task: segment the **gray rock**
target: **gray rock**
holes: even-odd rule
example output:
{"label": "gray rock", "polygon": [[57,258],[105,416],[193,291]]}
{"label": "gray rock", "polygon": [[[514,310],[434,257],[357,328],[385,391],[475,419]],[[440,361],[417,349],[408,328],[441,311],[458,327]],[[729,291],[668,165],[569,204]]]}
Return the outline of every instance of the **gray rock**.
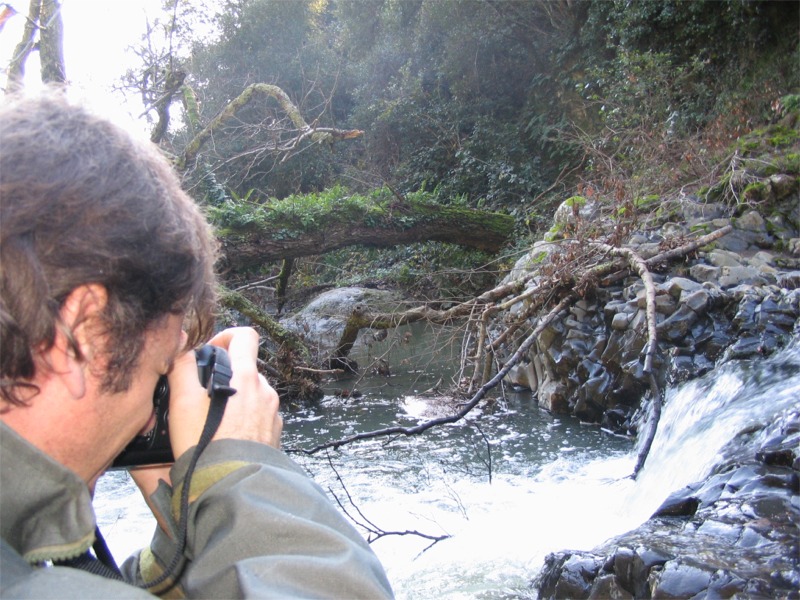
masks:
{"label": "gray rock", "polygon": [[790,290],[800,289],[800,271],[790,271],[792,272],[782,273],[777,276],[777,284],[782,288]]}
{"label": "gray rock", "polygon": [[702,288],[702,285],[693,280],[682,277],[671,277],[667,283],[667,289],[670,295],[676,298],[680,298],[684,292],[691,292]]}
{"label": "gray rock", "polygon": [[761,271],[753,267],[741,266],[734,266],[732,267],[721,267],[719,279],[719,284],[723,289],[733,287],[741,284],[756,285],[765,285],[769,282]]}
{"label": "gray rock", "polygon": [[709,305],[711,298],[711,294],[706,290],[702,288],[692,291],[686,291],[682,293],[679,301],[681,304],[686,306],[699,315],[704,313]]}
{"label": "gray rock", "polygon": [[722,249],[734,252],[744,252],[751,246],[754,240],[754,237],[746,232],[734,230],[734,231],[724,236],[716,241],[717,246]]}
{"label": "gray rock", "polygon": [[690,274],[692,278],[699,282],[714,282],[718,280],[720,273],[720,268],[704,264],[695,264],[690,269]]}
{"label": "gray rock", "polygon": [[735,221],[735,226],[736,228],[750,232],[759,233],[766,232],[766,223],[762,216],[756,210],[752,210],[745,213]]}
{"label": "gray rock", "polygon": [[625,330],[629,325],[633,317],[632,315],[625,312],[620,312],[614,315],[611,326],[615,330]]}
{"label": "gray rock", "polygon": [[690,598],[706,590],[711,582],[711,573],[705,570],[675,561],[670,561],[665,565],[663,570],[655,579],[651,594],[652,599],[669,598]]}
{"label": "gray rock", "polygon": [[718,249],[713,249],[708,255],[707,259],[713,266],[724,267],[741,266],[741,255],[737,253],[726,250]]}

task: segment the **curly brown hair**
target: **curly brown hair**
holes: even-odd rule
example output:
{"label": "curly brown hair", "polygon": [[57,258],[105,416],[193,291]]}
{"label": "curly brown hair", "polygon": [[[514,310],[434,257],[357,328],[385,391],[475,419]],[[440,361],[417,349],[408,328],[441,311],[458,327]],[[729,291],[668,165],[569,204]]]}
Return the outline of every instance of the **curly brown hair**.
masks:
{"label": "curly brown hair", "polygon": [[[100,284],[107,290],[108,302],[102,314],[108,365],[103,387],[110,392],[126,391],[142,350],[145,332],[167,314],[185,314],[190,347],[196,346],[212,333],[216,303],[216,281],[213,269],[218,250],[209,225],[196,204],[182,191],[179,179],[164,156],[151,143],[138,140],[115,125],[68,101],[59,90],[50,90],[36,97],[7,97],[0,108],[0,398],[19,405],[21,391],[36,374],[36,354],[53,346],[58,328],[68,333],[58,314],[71,291],[84,284]],[[80,352],[73,340],[73,351]]]}

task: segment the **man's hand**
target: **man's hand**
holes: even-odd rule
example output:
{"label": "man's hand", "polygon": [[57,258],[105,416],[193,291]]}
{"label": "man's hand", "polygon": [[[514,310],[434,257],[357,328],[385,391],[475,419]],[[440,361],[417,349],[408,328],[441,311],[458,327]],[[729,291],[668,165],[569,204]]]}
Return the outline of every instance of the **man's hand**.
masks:
{"label": "man's hand", "polygon": [[257,359],[259,344],[258,334],[253,328],[230,328],[215,336],[209,343],[227,349],[233,372],[230,385],[238,392],[229,398],[222,421],[213,439],[236,439],[253,441],[279,448],[283,422],[279,412],[279,398],[277,393],[257,369]]}
{"label": "man's hand", "polygon": [[[212,440],[227,439],[249,440],[279,448],[283,422],[278,410],[279,402],[278,394],[257,370],[258,334],[252,328],[232,328],[219,333],[209,343],[227,350],[231,362],[232,376],[230,384],[237,392],[228,399],[222,421]],[[198,377],[195,353],[191,351],[183,354],[176,359],[169,375],[170,396],[169,419],[170,438],[174,457],[178,457],[197,444],[205,424],[210,402],[207,392],[201,385]],[[131,474],[146,499],[154,492],[160,479],[169,482],[169,467],[148,467],[131,470]]]}

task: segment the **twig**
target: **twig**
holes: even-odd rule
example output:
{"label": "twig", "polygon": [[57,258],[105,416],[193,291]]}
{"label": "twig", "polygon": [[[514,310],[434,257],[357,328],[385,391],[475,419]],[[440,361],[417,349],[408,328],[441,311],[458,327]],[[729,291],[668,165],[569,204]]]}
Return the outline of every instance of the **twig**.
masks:
{"label": "twig", "polygon": [[328,489],[338,505],[347,517],[356,524],[364,529],[370,534],[367,540],[370,543],[387,536],[401,536],[412,535],[433,541],[421,552],[424,552],[440,541],[450,538],[450,534],[437,535],[426,534],[415,530],[395,531],[387,531],[374,524],[371,520],[367,518],[353,500],[341,476],[328,455],[327,457],[329,465],[334,473],[346,496],[350,505],[354,508],[361,520],[354,518],[340,500],[334,491],[329,487]]}
{"label": "twig", "polygon": [[337,440],[328,442],[309,449],[287,449],[286,452],[300,452],[310,455],[329,448],[335,449],[347,444],[362,440],[393,435],[403,435],[408,436],[420,434],[434,427],[459,421],[474,408],[485,396],[492,389],[504,378],[511,368],[519,362],[527,353],[536,341],[541,333],[555,318],[559,313],[567,308],[577,297],[573,292],[569,292],[539,323],[532,333],[527,337],[498,373],[480,388],[471,399],[459,412],[452,415],[433,419],[411,427],[396,426],[357,434]]}

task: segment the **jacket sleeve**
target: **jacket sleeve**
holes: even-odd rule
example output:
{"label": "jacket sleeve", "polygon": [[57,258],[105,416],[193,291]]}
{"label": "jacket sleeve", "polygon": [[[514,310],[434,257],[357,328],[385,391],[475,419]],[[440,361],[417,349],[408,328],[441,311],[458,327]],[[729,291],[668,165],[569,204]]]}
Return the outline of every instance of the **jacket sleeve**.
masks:
{"label": "jacket sleeve", "polygon": [[[217,598],[392,598],[392,591],[380,562],[360,535],[345,519],[327,497],[322,489],[282,452],[261,444],[232,440],[221,440],[212,443],[204,450],[192,479],[186,548],[184,552],[186,563],[180,579],[180,590],[189,597]],[[188,461],[185,455],[175,465],[171,473],[175,492],[164,484],[154,495],[154,503],[162,509],[172,531],[164,532],[158,527],[151,546],[125,565],[126,572],[140,581],[152,581],[172,559],[176,547],[174,542],[179,516],[179,496]]]}

